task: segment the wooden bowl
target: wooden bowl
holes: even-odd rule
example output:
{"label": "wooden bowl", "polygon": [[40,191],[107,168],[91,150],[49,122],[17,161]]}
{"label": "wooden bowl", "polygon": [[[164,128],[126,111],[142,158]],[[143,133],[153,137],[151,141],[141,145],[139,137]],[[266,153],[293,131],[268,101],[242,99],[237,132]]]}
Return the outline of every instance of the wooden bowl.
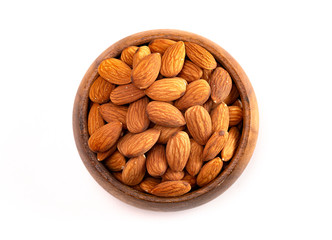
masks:
{"label": "wooden bowl", "polygon": [[[103,52],[92,64],[86,73],[80,84],[75,100],[73,112],[73,128],[76,145],[82,160],[89,172],[102,187],[111,194],[121,200],[127,203],[141,208],[159,211],[174,211],[192,208],[208,202],[221,194],[234,183],[244,170],[252,155],[255,147],[258,134],[258,107],[254,91],[248,78],[243,70],[233,57],[222,48],[213,42],[201,36],[188,32],[177,30],[151,30],[131,35],[115,43]],[[202,46],[212,53],[216,59],[230,74],[239,91],[241,99],[243,103],[243,128],[239,146],[233,158],[216,179],[206,186],[194,191],[178,197],[171,197],[167,198],[154,196],[140,192],[119,182],[113,176],[96,157],[96,154],[91,151],[88,146],[88,125],[87,121],[89,101],[89,89],[94,80],[98,77],[97,67],[102,60],[113,57],[118,57],[123,49],[132,45],[139,45],[147,43],[158,38],[166,38],[175,40],[188,41],[196,43]]]}

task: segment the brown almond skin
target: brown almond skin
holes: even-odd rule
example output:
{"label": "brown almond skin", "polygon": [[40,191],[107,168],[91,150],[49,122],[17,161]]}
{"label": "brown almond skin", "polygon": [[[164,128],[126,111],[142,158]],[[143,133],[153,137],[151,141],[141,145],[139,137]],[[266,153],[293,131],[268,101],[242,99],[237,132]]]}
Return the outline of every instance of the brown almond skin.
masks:
{"label": "brown almond skin", "polygon": [[135,86],[140,89],[145,89],[149,87],[157,78],[158,77],[161,65],[161,57],[159,53],[155,53],[147,56],[142,59],[134,68],[131,75],[132,81]]}
{"label": "brown almond skin", "polygon": [[238,99],[231,105],[233,106],[237,106],[241,108],[243,108],[243,105],[240,99]]}
{"label": "brown almond skin", "polygon": [[166,144],[171,136],[175,133],[179,131],[180,131],[184,130],[184,126],[176,127],[167,127],[159,125],[155,125],[153,128],[160,130],[160,135],[158,141],[158,143],[162,144]]}
{"label": "brown almond skin", "polygon": [[119,106],[112,103],[107,103],[100,106],[99,110],[102,117],[106,122],[110,122],[116,120],[120,121],[123,125],[123,127],[126,127],[126,116],[128,111],[128,107],[124,106]]}
{"label": "brown almond skin", "polygon": [[166,181],[159,184],[154,188],[150,191],[151,194],[162,197],[172,197],[179,196],[183,195],[191,190],[191,187],[189,183],[184,181]]}
{"label": "brown almond skin", "polygon": [[109,157],[110,156],[115,152],[117,148],[116,144],[114,144],[110,149],[104,152],[97,152],[97,159],[98,161],[102,161]]}
{"label": "brown almond skin", "polygon": [[228,107],[229,111],[229,125],[230,127],[238,125],[242,120],[243,116],[243,111],[241,107],[237,106],[230,106]]}
{"label": "brown almond skin", "polygon": [[150,98],[156,101],[164,101],[166,102],[173,101],[183,96],[186,90],[187,86],[187,81],[181,78],[175,77],[177,78],[165,78],[154,82],[150,87],[145,90],[145,94]]}
{"label": "brown almond skin", "polygon": [[125,158],[119,151],[115,151],[111,156],[104,160],[105,166],[111,171],[119,171],[123,170],[124,167],[126,163],[126,159]]}
{"label": "brown almond skin", "polygon": [[190,151],[190,142],[189,137],[187,133],[182,131],[179,131],[172,135],[167,143],[166,148],[166,154],[167,162],[170,168],[174,171],[182,171],[186,165],[187,162],[189,157]]}
{"label": "brown almond skin", "polygon": [[141,189],[145,192],[150,193],[152,189],[158,185],[160,182],[161,184],[161,179],[159,179],[151,177],[148,177],[144,179],[139,185]]}
{"label": "brown almond skin", "polygon": [[210,80],[211,92],[211,99],[212,99],[214,103],[218,104],[225,100],[225,99],[229,94],[232,88],[232,80],[228,72],[222,68],[221,67],[217,67],[213,72],[213,73]]}
{"label": "brown almond skin", "polygon": [[126,164],[122,172],[122,182],[127,185],[132,186],[139,184],[143,179],[145,174],[146,168],[145,163],[147,158],[143,155],[141,155],[130,159]]}
{"label": "brown almond skin", "polygon": [[151,52],[148,46],[142,46],[138,48],[133,57],[133,68],[135,68],[140,61],[145,57],[151,54]]}
{"label": "brown almond skin", "polygon": [[192,62],[188,60],[185,60],[183,67],[181,71],[178,76],[184,79],[189,82],[190,82],[201,79],[203,74],[203,70],[195,64]]}
{"label": "brown almond skin", "polygon": [[88,131],[90,136],[98,129],[103,126],[104,126],[104,121],[99,111],[100,105],[97,103],[93,103],[92,107],[90,109],[88,116]]}
{"label": "brown almond skin", "polygon": [[186,172],[185,175],[181,180],[187,182],[191,185],[191,188],[194,188],[196,185],[196,177],[191,175],[190,174]]}
{"label": "brown almond skin", "polygon": [[228,106],[234,103],[239,97],[239,93],[237,88],[234,83],[233,85],[232,83],[232,88],[228,96],[224,99],[224,103],[228,105]]}
{"label": "brown almond skin", "polygon": [[207,80],[205,81],[210,82],[210,79],[213,72],[213,69],[203,69],[202,79]]}
{"label": "brown almond skin", "polygon": [[213,103],[211,98],[209,98],[203,105],[203,106],[208,112],[210,114],[212,109]]}
{"label": "brown almond skin", "polygon": [[222,168],[223,164],[222,160],[218,157],[211,160],[204,165],[199,173],[197,177],[197,185],[201,187],[205,186],[206,185],[216,178],[220,172]]}
{"label": "brown almond skin", "polygon": [[116,87],[111,93],[110,98],[112,102],[113,103],[117,105],[122,105],[131,103],[145,96],[144,90],[139,89],[137,88],[132,84],[126,84],[128,85],[124,85]]}
{"label": "brown almond skin", "polygon": [[132,67],[133,65],[133,59],[134,55],[136,52],[138,48],[137,46],[130,46],[128,47],[122,51],[120,59],[128,65],[128,66]]}
{"label": "brown almond skin", "polygon": [[128,110],[126,117],[126,121],[128,130],[133,133],[139,133],[144,131],[149,127],[150,121],[147,115],[146,110],[149,101],[147,97],[144,97],[130,104]]}
{"label": "brown almond skin", "polygon": [[210,52],[209,53],[206,49],[195,43],[189,42],[185,42],[185,45],[186,53],[189,59],[198,66],[205,69],[215,69],[217,66],[217,64],[215,59]]}
{"label": "brown almond skin", "polygon": [[149,129],[139,134],[128,133],[120,139],[117,145],[117,147],[120,153],[127,157],[135,157],[143,154],[150,150],[157,141],[159,137],[160,133],[160,131],[156,129]]}
{"label": "brown almond skin", "polygon": [[120,60],[115,58],[108,58],[110,59],[103,60],[100,64],[98,68],[98,72],[100,76],[111,83],[118,85],[123,85],[127,84],[131,82],[131,69],[127,64]]}
{"label": "brown almond skin", "polygon": [[151,101],[148,105],[146,110],[149,118],[152,122],[158,125],[160,125],[168,127],[177,127],[182,126],[186,124],[185,120],[182,114],[177,108],[170,104],[165,102],[155,101]]}
{"label": "brown almond skin", "polygon": [[147,157],[146,165],[148,173],[153,177],[159,177],[163,175],[166,171],[168,166],[167,164],[166,155],[166,150],[164,145],[156,144],[156,145],[152,147],[150,151],[148,152]]}
{"label": "brown almond skin", "polygon": [[167,49],[167,48],[176,43],[175,41],[168,39],[154,39],[156,40],[152,40],[149,44],[149,47],[151,51],[151,52],[156,53],[160,53],[162,56]]}
{"label": "brown almond skin", "polygon": [[228,132],[224,132],[222,129],[221,131],[215,132],[212,135],[205,146],[203,152],[203,161],[207,161],[212,159],[216,157],[220,152],[223,148],[228,138]]}
{"label": "brown almond skin", "polygon": [[220,131],[222,130],[226,132],[228,130],[229,124],[229,111],[228,106],[224,103],[220,103],[219,105],[212,110],[210,114],[212,123],[212,130],[213,132]]}
{"label": "brown almond skin", "polygon": [[122,183],[122,172],[112,172],[112,174],[118,181]]}
{"label": "brown almond skin", "polygon": [[179,74],[183,67],[184,62],[185,58],[185,47],[184,42],[180,41],[176,43],[167,48],[165,52],[162,57],[162,61],[161,65],[160,72],[163,76],[171,78],[172,77],[174,77]]}
{"label": "brown almond skin", "polygon": [[211,91],[209,84],[205,81],[205,80],[201,79],[192,82],[188,84],[187,89],[185,93],[182,97],[175,101],[174,106],[178,108],[180,110],[184,110],[195,105],[202,105],[209,99]]}
{"label": "brown almond skin", "polygon": [[184,176],[185,175],[184,171],[174,171],[171,169],[169,167],[162,177],[162,181],[164,182],[165,181],[176,181],[181,180]]}
{"label": "brown almond skin", "polygon": [[186,168],[186,171],[192,176],[196,176],[199,172],[201,168],[203,163],[202,159],[203,153],[203,146],[197,143],[194,139],[190,139],[191,147],[189,158],[185,168]]}
{"label": "brown almond skin", "polygon": [[201,145],[205,145],[212,133],[212,126],[211,119],[209,114],[204,107],[197,105],[187,109],[185,113],[185,119],[187,124],[187,128],[191,134],[191,135],[195,140],[195,141]]}
{"label": "brown almond skin", "polygon": [[235,151],[238,146],[241,135],[239,129],[236,127],[231,127],[229,131],[229,134],[228,139],[221,153],[221,157],[223,161],[229,161],[233,156]]}
{"label": "brown almond skin", "polygon": [[90,137],[88,143],[90,149],[95,152],[104,152],[110,149],[117,141],[122,131],[122,123],[116,120],[114,121],[109,123],[103,126],[94,132]]}
{"label": "brown almond skin", "polygon": [[115,87],[115,86],[116,85],[112,84],[101,77],[99,76],[93,83],[90,88],[89,92],[89,96],[90,100],[96,103],[98,103],[100,104],[108,102],[110,100],[109,98],[112,91]]}

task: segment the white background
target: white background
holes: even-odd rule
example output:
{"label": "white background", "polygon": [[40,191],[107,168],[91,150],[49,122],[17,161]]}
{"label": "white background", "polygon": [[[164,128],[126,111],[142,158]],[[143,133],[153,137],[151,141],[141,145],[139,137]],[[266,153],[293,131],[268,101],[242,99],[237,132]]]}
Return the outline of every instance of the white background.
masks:
{"label": "white background", "polygon": [[[332,17],[330,1],[167,1],[0,1],[0,74],[1,78],[0,155],[0,239],[107,239],[112,238],[135,239],[332,239],[332,189],[331,125],[332,49]],[[179,29],[203,35],[226,49],[241,65],[249,77],[256,92],[260,113],[260,133],[255,153],[243,174],[230,189],[216,199],[202,206],[184,211],[167,213],[142,210],[125,204],[111,196],[96,183],[84,167],[77,152],[72,133],[72,108],[76,91],[83,76],[94,59],[111,44],[128,35],[145,30],[162,28]]]}

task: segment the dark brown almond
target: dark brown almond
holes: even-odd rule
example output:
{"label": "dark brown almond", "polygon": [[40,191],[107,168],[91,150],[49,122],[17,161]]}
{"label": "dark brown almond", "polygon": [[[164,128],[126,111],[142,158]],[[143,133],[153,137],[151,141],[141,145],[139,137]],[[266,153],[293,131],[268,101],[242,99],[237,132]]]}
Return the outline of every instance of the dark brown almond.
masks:
{"label": "dark brown almond", "polygon": [[233,85],[232,83],[232,88],[228,96],[224,99],[224,103],[228,105],[228,106],[234,103],[239,97],[239,93],[237,88],[234,83]]}
{"label": "dark brown almond", "polygon": [[128,85],[124,85],[116,87],[111,93],[110,98],[113,103],[117,105],[122,105],[131,103],[145,96],[144,90],[139,89],[137,88],[132,84],[126,84]]}
{"label": "dark brown almond", "polygon": [[126,159],[125,158],[119,151],[115,151],[111,156],[106,159],[105,160],[104,162],[106,167],[111,171],[121,171],[124,167],[126,163]]}
{"label": "dark brown almond", "polygon": [[95,102],[100,104],[108,102],[110,99],[110,95],[112,91],[115,87],[116,86],[112,84],[101,77],[99,76],[93,83],[90,88],[89,93],[89,97],[91,101]]}
{"label": "dark brown almond", "polygon": [[104,152],[98,152],[97,155],[97,159],[98,161],[102,161],[106,159],[106,158],[110,156],[115,152],[117,148],[116,144],[114,144],[110,149]]}
{"label": "dark brown almond", "polygon": [[182,181],[188,182],[191,186],[191,188],[194,188],[196,185],[196,177],[191,175],[190,174],[186,172],[184,178],[183,176]]}
{"label": "dark brown almond", "polygon": [[104,126],[104,121],[99,111],[99,109],[100,105],[98,103],[94,103],[90,109],[88,116],[88,131],[90,136],[98,129],[103,126]]}
{"label": "dark brown almond", "polygon": [[147,97],[144,97],[130,104],[128,110],[126,117],[126,121],[128,130],[133,133],[139,133],[144,131],[149,127],[150,121],[146,112],[147,104],[148,106],[149,101]]}

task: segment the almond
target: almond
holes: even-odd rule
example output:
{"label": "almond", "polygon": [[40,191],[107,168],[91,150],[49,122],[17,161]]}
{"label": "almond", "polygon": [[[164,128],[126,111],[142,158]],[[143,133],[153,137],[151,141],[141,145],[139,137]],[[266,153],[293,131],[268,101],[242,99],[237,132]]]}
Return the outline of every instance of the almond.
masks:
{"label": "almond", "polygon": [[210,82],[210,79],[213,72],[213,69],[203,69],[202,79],[207,80],[205,81]]}
{"label": "almond", "polygon": [[192,106],[197,105],[201,105],[203,104],[209,99],[211,90],[209,85],[205,80],[201,79],[202,80],[197,80],[190,83],[187,87],[187,89],[184,95],[179,99],[175,101],[174,106],[181,110],[184,110]]}
{"label": "almond", "polygon": [[153,188],[156,187],[160,182],[161,184],[161,180],[156,178],[148,177],[144,179],[140,184],[141,185],[139,185],[142,190],[148,193],[150,193]]}
{"label": "almond", "polygon": [[173,101],[183,96],[186,90],[187,84],[186,80],[177,77],[175,78],[165,78],[154,82],[149,88],[145,90],[145,94],[150,98],[157,101],[164,101],[166,102]]}
{"label": "almond", "polygon": [[203,152],[203,161],[207,161],[212,159],[216,157],[223,148],[228,138],[228,132],[221,130],[222,131],[214,132],[212,135],[205,146]]}
{"label": "almond", "polygon": [[237,106],[230,106],[228,107],[229,111],[229,126],[234,126],[238,124],[242,121],[243,115],[243,111],[241,107]]}
{"label": "almond", "polygon": [[110,156],[115,152],[117,148],[116,144],[114,144],[110,149],[104,152],[98,152],[97,155],[97,159],[98,161],[102,161],[106,159],[106,158]]}
{"label": "almond", "polygon": [[133,68],[135,68],[140,61],[145,57],[151,54],[151,52],[149,48],[150,47],[144,46],[140,47],[139,47],[135,53],[133,57]]}
{"label": "almond", "polygon": [[89,93],[89,97],[91,101],[95,102],[100,104],[108,102],[110,100],[110,96],[111,92],[115,87],[115,86],[101,77],[99,76],[93,83],[90,88]]}
{"label": "almond", "polygon": [[192,176],[188,173],[186,171],[184,178],[183,176],[182,181],[188,182],[191,186],[191,188],[195,187],[196,185],[196,177]]}
{"label": "almond", "polygon": [[239,93],[237,88],[234,83],[233,85],[232,83],[232,88],[228,96],[224,99],[224,103],[228,105],[229,105],[233,104],[236,100],[237,99],[239,98]]}
{"label": "almond", "polygon": [[222,130],[226,132],[228,130],[229,124],[229,111],[228,106],[224,103],[220,103],[217,107],[212,110],[210,114],[212,123],[212,131],[214,132]]}
{"label": "almond", "polygon": [[213,73],[210,80],[211,92],[211,99],[212,99],[214,103],[221,103],[229,94],[232,88],[232,80],[228,72],[222,68],[221,67],[217,67],[213,72]]}
{"label": "almond", "polygon": [[124,85],[116,87],[111,93],[110,98],[113,103],[117,105],[122,105],[130,103],[135,101],[145,96],[144,90],[141,90],[137,88],[132,84],[126,84],[128,85]]}
{"label": "almond", "polygon": [[90,136],[98,129],[104,125],[104,121],[99,111],[99,109],[100,105],[97,103],[93,103],[92,108],[91,106],[90,111],[88,115],[88,131]]}
{"label": "almond", "polygon": [[106,159],[105,160],[104,162],[107,168],[112,171],[121,171],[124,167],[126,163],[126,159],[125,158],[119,151],[115,151],[111,156]]}
{"label": "almond", "polygon": [[103,152],[108,150],[115,144],[119,137],[121,133],[122,129],[122,123],[118,121],[113,121],[103,126],[94,132],[90,137],[88,143],[90,149],[95,152]]}
{"label": "almond", "polygon": [[190,175],[194,176],[198,174],[201,168],[203,163],[202,158],[203,150],[203,146],[202,146],[195,141],[194,139],[190,139],[190,141],[191,145],[189,158],[185,168],[186,168],[186,170]]}
{"label": "almond", "polygon": [[240,99],[238,99],[231,105],[233,106],[237,106],[241,108],[243,108],[243,105]]}
{"label": "almond", "polygon": [[127,185],[132,186],[139,184],[143,179],[145,174],[146,168],[145,166],[146,158],[144,155],[141,155],[130,159],[126,164],[122,172],[122,182]]}
{"label": "almond", "polygon": [[232,127],[231,129],[230,127],[228,139],[221,153],[222,160],[225,161],[229,161],[233,156],[235,151],[238,146],[240,138],[241,137],[239,129],[236,127]]}
{"label": "almond", "polygon": [[212,133],[212,126],[211,119],[209,114],[204,107],[197,105],[187,109],[185,113],[185,118],[187,125],[187,127],[192,136],[195,140],[195,141],[201,145],[205,145]]}
{"label": "almond", "polygon": [[158,143],[162,144],[166,144],[170,137],[175,133],[179,131],[180,131],[184,130],[184,126],[176,127],[167,127],[159,125],[155,125],[153,128],[160,130],[160,135],[158,141]]}
{"label": "almond", "polygon": [[111,83],[119,85],[122,85],[127,84],[131,82],[131,69],[127,64],[120,60],[115,58],[111,58],[105,60],[101,62],[98,68],[98,72],[100,76]]}
{"label": "almond", "polygon": [[162,197],[171,197],[180,196],[190,191],[191,189],[191,187],[189,183],[184,181],[166,181],[159,184],[150,191],[151,194]]}
{"label": "almond", "polygon": [[222,160],[218,157],[211,160],[204,165],[199,173],[197,177],[197,185],[201,187],[205,186],[206,185],[216,178],[220,172],[222,168],[223,164]]}
{"label": "almond", "polygon": [[137,46],[130,46],[128,47],[122,51],[120,59],[128,65],[128,66],[132,67],[133,65],[133,59],[134,55],[136,52],[138,48]]}
{"label": "almond", "polygon": [[182,126],[186,124],[185,120],[182,114],[177,108],[172,105],[168,103],[156,101],[152,101],[148,104],[147,109],[147,113],[150,120],[156,124],[168,127],[177,127]]}
{"label": "almond", "polygon": [[119,106],[112,103],[107,103],[100,106],[99,110],[102,117],[106,122],[110,122],[116,120],[120,121],[123,125],[123,127],[126,127],[126,117],[128,109],[128,107],[124,106]]}
{"label": "almond", "polygon": [[189,42],[185,42],[185,47],[188,58],[194,63],[198,66],[205,69],[215,69],[217,66],[216,60],[215,59],[210,52],[209,53],[206,49],[195,43]]}
{"label": "almond", "polygon": [[174,171],[171,169],[169,167],[162,177],[162,181],[174,181],[181,180],[184,176],[184,171]]}
{"label": "almond", "polygon": [[141,89],[145,89],[147,88],[157,79],[161,65],[161,58],[159,53],[155,53],[147,56],[142,59],[134,68],[132,72],[132,79],[133,83],[137,88]]}
{"label": "almond", "polygon": [[213,103],[211,98],[209,98],[203,105],[203,107],[208,111],[209,115],[212,109]]}
{"label": "almond", "polygon": [[122,183],[122,172],[112,172],[112,174],[118,181]]}
{"label": "almond", "polygon": [[160,53],[162,55],[166,51],[168,47],[176,43],[175,41],[167,39],[156,39],[152,41],[151,41],[149,45],[151,52],[156,53]]}
{"label": "almond", "polygon": [[166,150],[166,156],[168,164],[171,169],[175,171],[182,171],[184,168],[188,160],[190,152],[190,142],[188,134],[182,131],[179,131],[172,135],[167,143]]}
{"label": "almond", "polygon": [[158,144],[154,146],[153,146],[151,150],[149,151],[147,156],[146,167],[149,174],[154,177],[158,177],[163,175],[166,172],[167,168],[166,152],[165,147],[166,146]]}
{"label": "almond", "polygon": [[180,41],[176,43],[167,48],[167,49],[162,57],[162,62],[160,71],[163,76],[168,77],[174,77],[178,74],[179,74],[182,69],[184,63],[185,57],[185,47],[184,42]]}
{"label": "almond", "polygon": [[184,79],[189,82],[193,82],[192,81],[201,79],[203,74],[203,70],[195,64],[188,60],[185,60],[183,67],[181,71],[178,76]]}
{"label": "almond", "polygon": [[150,121],[147,115],[146,110],[149,101],[147,97],[144,97],[130,104],[128,110],[126,117],[126,121],[128,130],[133,133],[139,133],[144,131],[149,127]]}
{"label": "almond", "polygon": [[125,156],[128,157],[135,157],[143,154],[150,150],[157,141],[159,137],[160,133],[160,131],[156,129],[150,129],[140,133],[136,134],[130,133],[128,133],[120,139],[117,145],[118,150]]}

